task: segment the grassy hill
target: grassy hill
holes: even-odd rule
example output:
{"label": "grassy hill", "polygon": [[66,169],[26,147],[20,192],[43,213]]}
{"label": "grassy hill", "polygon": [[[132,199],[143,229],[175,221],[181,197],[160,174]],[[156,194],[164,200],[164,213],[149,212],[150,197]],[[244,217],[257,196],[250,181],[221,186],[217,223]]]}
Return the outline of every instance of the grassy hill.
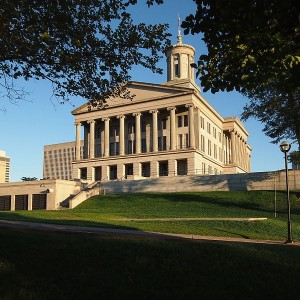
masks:
{"label": "grassy hill", "polygon": [[[241,191],[239,192],[156,193],[96,196],[91,198],[72,210],[50,211],[32,211],[0,212],[0,218],[67,224],[103,227],[112,227],[160,232],[236,237],[263,239],[285,240],[286,236],[286,200],[284,192],[276,192],[276,219],[274,212],[274,191]],[[201,221],[197,220],[187,221],[140,221],[136,219],[159,218],[268,218],[268,220],[251,222],[219,221]],[[295,194],[291,193],[292,215],[294,238],[300,240],[300,203]]]}
{"label": "grassy hill", "polygon": [[[299,277],[300,269],[300,247],[291,245],[274,245],[206,242],[189,240],[159,240],[151,238],[106,237],[90,234],[59,233],[8,229],[0,228],[0,299],[128,299],[296,299],[300,293]],[[234,236],[249,238],[286,239],[285,193],[277,193],[277,218],[274,217],[274,192],[218,192],[216,193],[203,193],[110,195],[94,197],[72,210],[52,211],[34,211],[0,212],[0,218],[41,222],[113,227],[170,232],[195,233],[203,235]],[[125,219],[162,218],[166,217],[268,217],[265,221],[248,222],[218,221],[131,221]],[[294,240],[299,239],[299,203],[296,197],[291,195]]]}

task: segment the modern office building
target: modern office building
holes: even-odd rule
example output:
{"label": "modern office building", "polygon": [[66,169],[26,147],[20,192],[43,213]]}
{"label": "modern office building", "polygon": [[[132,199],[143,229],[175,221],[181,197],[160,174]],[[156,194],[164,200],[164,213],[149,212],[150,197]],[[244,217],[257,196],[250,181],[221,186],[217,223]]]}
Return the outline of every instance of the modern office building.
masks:
{"label": "modern office building", "polygon": [[[71,180],[73,179],[72,174],[72,166],[71,162],[75,159],[75,142],[68,142],[64,143],[47,145],[44,146],[43,174],[43,178],[48,179],[56,179]],[[83,151],[83,140],[81,143],[81,151]]]}
{"label": "modern office building", "polygon": [[6,152],[0,150],[0,183],[2,183],[9,182],[10,172],[10,158],[6,156]]}
{"label": "modern office building", "polygon": [[[245,173],[250,171],[251,148],[247,141],[248,133],[244,126],[237,117],[223,118],[204,98],[195,82],[193,65],[195,51],[193,47],[182,43],[182,38],[179,33],[177,44],[172,46],[166,51],[167,61],[167,82],[160,84],[156,84],[140,82],[131,82],[129,90],[134,96],[133,100],[127,100],[120,98],[108,99],[106,108],[101,110],[89,107],[88,102],[72,112],[75,118],[76,132],[75,150],[76,155],[72,165],[73,179],[86,179],[90,181],[124,179],[140,179],[149,177],[168,176],[179,176],[201,174],[224,174]],[[83,152],[81,148],[83,138]]]}

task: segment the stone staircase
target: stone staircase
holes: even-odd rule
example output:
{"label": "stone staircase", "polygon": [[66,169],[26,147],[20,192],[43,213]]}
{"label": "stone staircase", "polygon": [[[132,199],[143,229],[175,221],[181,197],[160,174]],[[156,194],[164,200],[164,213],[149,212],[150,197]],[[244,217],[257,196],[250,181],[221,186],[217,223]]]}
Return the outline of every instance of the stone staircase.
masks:
{"label": "stone staircase", "polygon": [[68,206],[69,208],[73,208],[77,206],[89,198],[96,195],[99,195],[101,190],[99,183],[100,182],[94,182],[84,187],[78,194],[74,195],[70,195],[69,199],[64,200],[68,202]]}

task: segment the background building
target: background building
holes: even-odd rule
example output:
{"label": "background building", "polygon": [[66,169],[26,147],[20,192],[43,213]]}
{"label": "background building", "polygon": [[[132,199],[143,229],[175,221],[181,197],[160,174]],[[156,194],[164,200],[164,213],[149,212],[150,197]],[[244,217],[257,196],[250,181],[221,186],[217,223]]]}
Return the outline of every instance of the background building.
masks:
{"label": "background building", "polygon": [[0,150],[0,183],[9,182],[10,170],[10,158],[6,156],[6,152]]}
{"label": "background building", "polygon": [[[43,174],[43,178],[48,179],[58,179],[71,180],[73,179],[72,174],[72,166],[71,162],[75,159],[75,142],[68,142],[64,143],[49,145],[45,145],[44,148]],[[81,151],[83,151],[83,140],[81,143]]]}

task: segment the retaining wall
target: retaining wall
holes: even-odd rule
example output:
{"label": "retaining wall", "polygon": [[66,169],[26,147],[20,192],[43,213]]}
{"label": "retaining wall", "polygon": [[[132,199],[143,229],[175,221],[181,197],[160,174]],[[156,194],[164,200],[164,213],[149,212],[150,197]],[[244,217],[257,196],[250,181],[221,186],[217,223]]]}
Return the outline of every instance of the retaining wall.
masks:
{"label": "retaining wall", "polygon": [[[198,175],[167,177],[151,178],[139,180],[130,180],[105,182],[101,182],[100,186],[102,190],[102,193],[125,193],[148,192],[169,192],[202,191],[223,191],[246,190],[285,190],[286,188],[285,171],[283,171],[236,174],[216,175],[210,175],[208,176]],[[289,170],[289,186],[290,190],[300,190],[300,170]]]}

